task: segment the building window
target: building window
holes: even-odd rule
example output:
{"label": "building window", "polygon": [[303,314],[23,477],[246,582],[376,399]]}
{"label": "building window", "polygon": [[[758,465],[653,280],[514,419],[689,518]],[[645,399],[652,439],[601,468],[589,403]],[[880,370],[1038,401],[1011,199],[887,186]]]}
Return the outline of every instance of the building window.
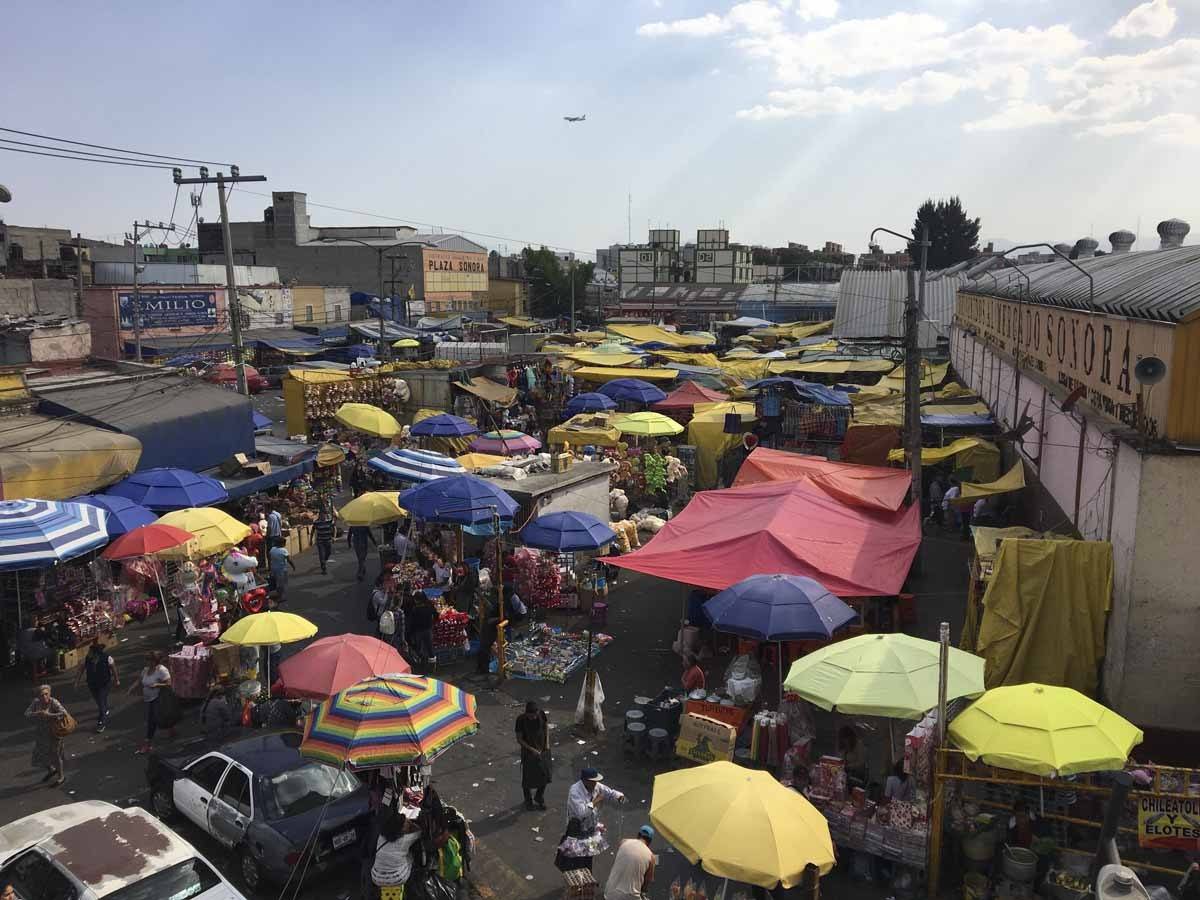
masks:
{"label": "building window", "polygon": [[337,323],[343,320],[342,312],[342,306],[339,304],[335,304],[334,309],[334,319]]}
{"label": "building window", "polygon": [[309,305],[305,307],[305,321],[311,323],[314,319],[314,313],[313,306]]}
{"label": "building window", "polygon": [[279,326],[284,324],[284,315],[279,312],[274,313],[275,325]]}

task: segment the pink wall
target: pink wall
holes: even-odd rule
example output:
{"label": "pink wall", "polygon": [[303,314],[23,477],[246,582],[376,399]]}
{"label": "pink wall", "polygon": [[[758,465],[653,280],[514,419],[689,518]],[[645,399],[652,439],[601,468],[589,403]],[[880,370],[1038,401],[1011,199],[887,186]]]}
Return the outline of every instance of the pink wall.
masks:
{"label": "pink wall", "polygon": [[[120,359],[123,345],[134,340],[132,328],[119,329],[118,298],[120,294],[131,292],[131,286],[98,286],[84,289],[83,306],[84,319],[91,325],[93,355],[100,358]],[[197,325],[163,328],[146,327],[142,329],[143,339],[154,337],[194,337],[225,330],[228,326],[227,306],[225,289],[220,287],[189,285],[172,286],[154,285],[139,289],[139,295],[148,299],[159,293],[211,293],[215,301],[217,318],[216,327]]]}

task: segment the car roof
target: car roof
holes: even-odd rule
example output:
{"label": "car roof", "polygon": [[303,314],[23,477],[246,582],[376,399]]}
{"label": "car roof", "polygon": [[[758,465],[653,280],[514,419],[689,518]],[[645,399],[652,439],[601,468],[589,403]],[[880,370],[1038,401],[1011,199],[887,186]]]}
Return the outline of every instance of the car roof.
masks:
{"label": "car roof", "polygon": [[199,856],[195,849],[145,810],[137,807],[121,808],[106,802],[91,800],[64,805],[22,818],[0,828],[0,854],[9,855],[35,846],[100,898],[161,870]]}
{"label": "car roof", "polygon": [[222,746],[219,751],[259,776],[271,777],[299,767],[308,762],[300,756],[299,749],[302,737],[298,731],[284,731],[251,737]]}

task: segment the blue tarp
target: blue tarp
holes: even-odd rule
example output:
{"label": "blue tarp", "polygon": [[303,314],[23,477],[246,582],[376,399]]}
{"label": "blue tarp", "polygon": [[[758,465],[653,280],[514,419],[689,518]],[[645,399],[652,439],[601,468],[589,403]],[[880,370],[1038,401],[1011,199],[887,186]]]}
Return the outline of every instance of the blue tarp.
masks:
{"label": "blue tarp", "polygon": [[978,414],[961,414],[959,415],[921,415],[921,422],[923,426],[948,427],[969,427],[990,426],[995,424],[995,420],[990,416]]}
{"label": "blue tarp", "polygon": [[852,403],[846,393],[821,385],[786,376],[773,376],[750,383],[747,387],[753,389],[790,386],[801,398],[809,402],[826,406],[848,406]]}
{"label": "blue tarp", "polygon": [[272,420],[268,417],[257,411],[253,411],[252,416],[252,424],[253,428],[256,432],[260,430],[270,430],[273,426]]}
{"label": "blue tarp", "polygon": [[323,352],[326,348],[319,338],[313,338],[309,339],[259,338],[255,342],[260,346],[286,353],[301,355],[313,355]]}
{"label": "blue tarp", "polygon": [[307,459],[292,465],[273,467],[271,472],[267,474],[245,479],[221,478],[231,500],[241,498],[295,480],[313,469],[315,459]]}

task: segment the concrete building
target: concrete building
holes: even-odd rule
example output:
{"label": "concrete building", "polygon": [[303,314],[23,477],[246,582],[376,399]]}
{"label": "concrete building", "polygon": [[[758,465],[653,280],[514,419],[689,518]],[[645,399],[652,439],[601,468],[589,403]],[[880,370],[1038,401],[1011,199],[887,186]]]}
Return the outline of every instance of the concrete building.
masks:
{"label": "concrete building", "polygon": [[7,318],[0,323],[0,366],[20,365],[55,370],[78,367],[92,354],[91,331],[89,324],[78,319],[60,316],[38,316],[18,319]]}
{"label": "concrete building", "polygon": [[[273,192],[271,206],[265,209],[262,222],[231,222],[232,251],[236,264],[277,267],[284,284],[348,285],[353,292],[378,294],[380,250],[384,252],[383,265],[384,294],[421,301],[430,316],[483,309],[488,295],[488,255],[485,247],[459,235],[421,232],[411,227],[377,226],[321,227],[311,225],[304,192]],[[204,263],[224,263],[224,248],[221,227],[216,223],[201,223],[198,229],[199,252]]]}
{"label": "concrete building", "polygon": [[73,316],[80,314],[77,302],[77,286],[73,280],[54,279],[2,278],[0,282],[0,315],[19,317],[50,315]]}
{"label": "concrete building", "polygon": [[996,269],[959,290],[951,338],[951,357],[955,370],[986,401],[1002,430],[1012,429],[1027,416],[1031,423],[1017,451],[1027,471],[1041,487],[1034,527],[1053,528],[1069,522],[1084,539],[1111,541],[1114,549],[1114,585],[1102,682],[1106,703],[1142,727],[1200,731],[1200,656],[1196,652],[1196,585],[1200,583],[1200,560],[1192,523],[1200,503],[1200,317],[1200,247],[1178,247],[1179,227],[1169,220],[1159,227],[1167,249],[1137,253],[1121,252],[1119,232],[1110,255],[1077,260],[1090,279],[1063,260],[1027,268],[1024,276],[1011,269]]}
{"label": "concrete building", "polygon": [[339,324],[350,320],[350,290],[347,286],[333,287],[310,285],[297,285],[291,288],[292,296],[292,324],[297,327],[312,326],[316,327]]}
{"label": "concrete building", "polygon": [[61,258],[60,243],[73,241],[73,234],[67,229],[9,225],[0,220],[0,271],[32,275],[41,274],[44,278],[48,273],[44,271],[28,271],[31,265],[37,269],[42,269]]}
{"label": "concrete building", "polygon": [[700,229],[695,244],[680,246],[680,232],[675,229],[651,229],[646,244],[621,247],[617,252],[618,278],[622,295],[633,287],[686,283],[727,286],[752,283],[753,275],[751,251],[748,247],[730,243],[727,229]]}

